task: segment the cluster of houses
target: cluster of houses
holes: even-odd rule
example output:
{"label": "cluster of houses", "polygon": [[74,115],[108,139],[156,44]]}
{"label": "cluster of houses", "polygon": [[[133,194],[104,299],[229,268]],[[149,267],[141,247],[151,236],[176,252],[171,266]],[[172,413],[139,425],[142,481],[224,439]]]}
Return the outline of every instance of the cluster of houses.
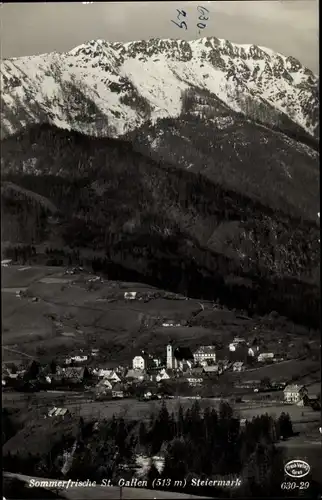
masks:
{"label": "cluster of houses", "polygon": [[[265,362],[270,362],[283,361],[283,358],[273,352],[267,351],[263,351],[259,346],[254,344],[250,346],[248,342],[243,338],[235,337],[233,341],[229,345],[229,352],[233,353],[237,352],[242,349],[246,351],[248,357],[255,359],[260,363]],[[243,368],[242,365],[237,365],[235,371],[241,371],[246,368],[245,363],[243,363]]]}
{"label": "cluster of houses", "polygon": [[[93,391],[97,398],[105,397],[122,398],[128,395],[135,396],[137,387],[145,387],[144,398],[158,397],[163,392],[155,389],[162,389],[167,382],[176,384],[185,383],[185,387],[201,387],[208,383],[215,385],[219,378],[225,371],[242,372],[248,368],[249,360],[253,359],[259,363],[273,362],[277,360],[273,352],[261,352],[256,343],[250,344],[240,337],[235,337],[233,341],[228,344],[227,356],[222,359],[218,359],[215,345],[201,345],[194,351],[186,347],[177,347],[170,341],[166,347],[164,359],[157,357],[145,351],[137,352],[132,359],[132,366],[119,366],[115,369],[105,368],[99,362],[100,350],[93,348],[87,353],[82,350],[77,354],[68,356],[63,362],[62,366],[50,365],[42,366],[38,363],[33,372],[33,384],[43,389],[47,387],[81,387]],[[274,384],[270,380],[266,387],[262,380],[258,381],[246,381],[237,376],[234,388],[247,391],[262,392],[266,390],[284,391],[284,399],[286,403],[300,404],[308,398],[305,387],[294,385],[286,385],[287,381]],[[14,382],[25,378],[26,370],[11,370],[4,368],[2,375],[2,386],[12,386]],[[169,320],[162,325],[166,327],[176,326],[176,322]],[[154,391],[147,388],[154,387]]]}
{"label": "cluster of houses", "polygon": [[[134,356],[132,360],[132,367],[122,372],[121,367],[117,370],[93,370],[93,374],[99,378],[100,380],[96,387],[98,393],[106,393],[110,391],[113,397],[122,397],[121,390],[121,385],[125,388],[136,386],[146,383],[151,383],[155,386],[165,381],[169,381],[186,382],[189,386],[194,387],[202,384],[206,375],[214,375],[218,376],[228,366],[229,362],[220,362],[214,365],[216,358],[215,347],[211,346],[202,346],[193,353],[187,348],[175,348],[171,342],[166,348],[166,358],[164,362],[159,358],[153,356],[143,351]],[[153,397],[153,393],[147,389],[144,395],[145,398]]]}

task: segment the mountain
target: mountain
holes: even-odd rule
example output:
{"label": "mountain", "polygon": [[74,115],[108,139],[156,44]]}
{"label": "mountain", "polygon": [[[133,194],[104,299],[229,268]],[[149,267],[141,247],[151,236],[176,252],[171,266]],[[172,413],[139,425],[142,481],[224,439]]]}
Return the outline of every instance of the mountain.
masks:
{"label": "mountain", "polygon": [[117,137],[133,131],[150,119],[154,122],[159,118],[175,118],[181,115],[183,92],[192,88],[207,93],[229,109],[266,124],[287,131],[292,130],[303,137],[317,139],[319,132],[318,118],[319,90],[319,78],[292,57],[286,57],[265,48],[252,45],[239,45],[212,37],[192,41],[155,39],[126,43],[111,43],[101,40],[91,41],[66,53],[54,53],[4,60],[1,65],[2,134],[6,136],[31,124],[46,123],[92,135]]}
{"label": "mountain", "polygon": [[318,78],[294,59],[259,47],[234,45],[227,41],[211,38],[192,41],[153,40],[123,44],[98,41],[90,42],[63,54],[55,53],[9,60],[2,62],[3,91],[2,96],[3,129],[1,166],[2,174],[2,238],[9,258],[17,255],[19,245],[46,249],[47,254],[72,258],[71,253],[79,253],[81,262],[87,256],[95,269],[105,270],[112,279],[142,282],[197,298],[216,300],[227,306],[262,314],[274,310],[301,323],[319,326],[319,251]]}

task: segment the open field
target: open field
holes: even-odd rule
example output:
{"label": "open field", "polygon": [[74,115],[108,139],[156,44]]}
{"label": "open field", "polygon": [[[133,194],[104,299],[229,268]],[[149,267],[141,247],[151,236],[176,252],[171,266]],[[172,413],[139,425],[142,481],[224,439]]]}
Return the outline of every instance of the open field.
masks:
{"label": "open field", "polygon": [[[45,415],[48,409],[55,405],[67,407],[71,412],[83,417],[86,419],[95,418],[99,419],[110,418],[114,415],[122,414],[125,418],[140,419],[144,419],[149,418],[150,413],[159,409],[162,403],[161,401],[141,401],[129,399],[101,401],[92,401],[90,394],[87,396],[81,393],[68,392],[68,393],[52,391],[53,392],[42,392],[30,394],[11,392],[4,392],[2,398],[3,407],[14,408],[18,408],[24,411],[33,408],[37,413],[39,417]],[[257,402],[259,403],[238,403],[232,405],[236,414],[243,418],[250,419],[254,416],[266,413],[277,417],[283,412],[289,413],[295,427],[309,423],[320,422],[320,413],[311,409],[310,407],[298,407],[297,405]],[[180,404],[185,408],[190,407],[193,403],[193,399],[187,398],[176,398],[165,400],[169,412],[177,412]],[[218,408],[220,403],[220,398],[208,398],[199,400],[201,408],[208,406]]]}
{"label": "open field", "polygon": [[233,374],[236,379],[251,381],[252,380],[260,380],[265,377],[267,377],[273,380],[285,379],[287,381],[291,381],[292,377],[300,378],[309,373],[320,372],[320,362],[309,359],[293,359],[261,366],[253,369],[249,369],[237,374]]}
{"label": "open field", "polygon": [[[149,285],[137,283],[127,283],[100,278],[89,272],[65,274],[65,267],[49,267],[39,266],[11,266],[2,268],[2,277],[3,345],[19,350],[39,359],[40,356],[63,357],[82,348],[96,347],[100,349],[103,361],[130,363],[134,350],[140,350],[149,345],[150,350],[157,356],[163,355],[165,343],[172,339],[180,346],[188,346],[192,349],[203,343],[221,342],[225,344],[235,335],[252,336],[259,321],[244,316],[240,316],[235,312],[213,307],[208,301],[201,303],[197,300],[176,300],[173,295]],[[247,380],[266,377],[287,377],[304,372],[305,364],[299,365],[294,362],[285,362],[278,365],[264,366],[259,369],[245,372],[241,377]],[[134,291],[146,293],[151,296],[146,300],[124,300],[124,291]],[[163,321],[169,320],[188,323],[189,327],[160,327]],[[13,357],[8,350],[3,350],[3,361],[10,361]],[[20,298],[15,295],[18,289],[24,292]],[[278,332],[272,331],[267,336],[276,336]],[[262,339],[263,332],[259,333]]]}
{"label": "open field", "polygon": [[[19,350],[35,356],[46,351],[53,356],[66,355],[72,345],[66,341],[68,337],[74,340],[74,349],[88,345],[105,348],[106,344],[113,342],[128,350],[128,356],[132,355],[132,349],[136,347],[142,348],[152,339],[164,347],[164,342],[168,341],[169,330],[163,332],[167,335],[162,337],[160,332],[152,333],[154,325],[168,319],[188,320],[202,309],[201,303],[194,300],[178,300],[166,298],[166,293],[146,285],[103,280],[91,281],[95,276],[89,273],[65,274],[65,268],[38,266],[25,267],[11,266],[2,269],[2,277],[3,345],[15,348],[19,345]],[[131,301],[124,300],[124,291],[137,291],[149,293],[157,292],[161,294],[160,298],[151,299],[147,302],[135,300]],[[196,332],[192,330],[188,335],[178,331],[177,340],[195,337]],[[3,355],[5,361],[11,358],[5,349]],[[22,297],[15,296],[18,289],[24,292]],[[205,333],[211,335],[211,330]]]}
{"label": "open field", "polygon": [[22,287],[28,287],[34,282],[58,273],[63,270],[56,267],[32,266],[27,268],[22,266],[9,266],[1,269],[1,285],[3,288]]}

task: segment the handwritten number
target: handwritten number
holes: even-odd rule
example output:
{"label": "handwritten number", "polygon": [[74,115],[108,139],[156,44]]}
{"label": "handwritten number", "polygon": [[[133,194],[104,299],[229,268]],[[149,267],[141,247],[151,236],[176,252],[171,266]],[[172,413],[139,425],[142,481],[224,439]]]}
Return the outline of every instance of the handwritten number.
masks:
{"label": "handwritten number", "polygon": [[186,31],[187,29],[187,24],[183,21],[179,24],[172,20],[170,21],[172,22],[177,26],[180,28],[183,28],[184,27]]}
{"label": "handwritten number", "polygon": [[[184,29],[187,30],[187,23],[186,25],[185,21],[181,21],[180,24],[172,20],[171,22],[172,22],[177,26],[182,29],[182,28],[186,28]],[[177,18],[180,22],[180,16],[186,17],[187,15],[185,11],[183,10],[177,9],[178,14]]]}
{"label": "handwritten number", "polygon": [[[178,19],[179,23],[173,20],[170,21],[181,29],[183,28],[187,31],[187,25],[185,21],[181,21],[181,17],[187,17],[187,15],[186,11],[178,9],[176,9],[178,14],[177,17],[177,21]],[[197,9],[200,15],[199,17],[199,21],[208,21],[210,17],[207,17],[207,14],[209,14],[209,10],[206,8],[202,6],[198,6]],[[196,25],[199,29],[203,29],[206,28],[206,24],[200,22]]]}
{"label": "handwritten number", "polygon": [[209,13],[209,10],[202,6],[198,6],[197,9],[200,14],[204,15],[204,11],[207,11],[205,12]]}
{"label": "handwritten number", "polygon": [[185,11],[182,10],[181,12],[178,8],[177,11],[179,13],[177,17],[178,20],[181,14],[183,17],[187,17],[185,16],[187,15]]}
{"label": "handwritten number", "polygon": [[[208,21],[209,19],[206,14],[208,13],[209,15],[209,10],[206,8],[202,6],[198,6],[197,9],[200,15],[199,17],[199,21]],[[201,30],[205,28],[206,28],[206,24],[199,22],[197,25],[197,27]]]}

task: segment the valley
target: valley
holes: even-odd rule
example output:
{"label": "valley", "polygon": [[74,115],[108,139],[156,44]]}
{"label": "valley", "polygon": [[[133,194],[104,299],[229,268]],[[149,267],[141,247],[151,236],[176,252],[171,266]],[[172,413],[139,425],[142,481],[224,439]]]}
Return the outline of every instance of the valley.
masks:
{"label": "valley", "polygon": [[[319,107],[319,77],[294,57],[255,44],[236,43],[211,35],[192,40],[161,37],[129,42],[98,38],[57,51],[2,59],[1,64],[1,281],[2,320],[2,437],[4,498],[113,498],[248,498],[288,496],[282,485],[297,478],[288,472],[292,460],[299,460],[305,480],[305,498],[316,498],[321,489],[321,345]],[[64,480],[64,487],[41,486],[31,489],[31,482]],[[65,481],[97,481],[98,487],[66,486]],[[193,25],[184,8],[176,12],[186,19],[176,29]],[[210,9],[199,6],[196,12],[210,14]],[[90,9],[90,1],[78,6]]]}

